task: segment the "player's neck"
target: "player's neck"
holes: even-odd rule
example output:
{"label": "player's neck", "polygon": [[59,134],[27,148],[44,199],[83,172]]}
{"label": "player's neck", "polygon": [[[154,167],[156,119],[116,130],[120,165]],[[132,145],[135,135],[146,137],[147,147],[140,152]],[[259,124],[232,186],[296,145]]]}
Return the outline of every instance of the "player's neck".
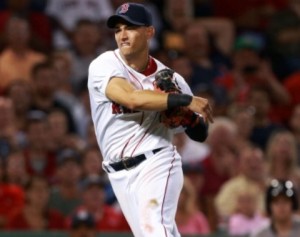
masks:
{"label": "player's neck", "polygon": [[139,72],[142,72],[146,70],[148,66],[150,57],[148,53],[147,53],[145,54],[144,54],[139,57],[135,56],[131,56],[127,57],[121,54],[121,56],[128,66],[129,66],[135,70]]}
{"label": "player's neck", "polygon": [[148,66],[149,60],[149,55],[146,60],[140,61],[133,62],[135,61],[129,62],[131,61],[127,62],[127,66],[128,65],[135,70],[139,72],[141,72],[145,71]]}

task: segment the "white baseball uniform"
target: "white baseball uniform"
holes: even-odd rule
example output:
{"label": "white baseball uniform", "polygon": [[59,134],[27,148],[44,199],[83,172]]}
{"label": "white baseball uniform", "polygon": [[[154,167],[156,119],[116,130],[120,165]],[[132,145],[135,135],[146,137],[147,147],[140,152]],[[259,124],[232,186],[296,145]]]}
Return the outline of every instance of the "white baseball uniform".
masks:
{"label": "white baseball uniform", "polygon": [[[180,156],[171,142],[174,133],[184,131],[181,129],[171,130],[159,122],[159,112],[153,111],[132,111],[113,102],[107,98],[105,92],[107,84],[112,77],[119,77],[129,81],[137,89],[143,90],[148,89],[153,90],[153,83],[156,72],[167,67],[156,59],[151,58],[157,68],[155,72],[150,75],[146,76],[129,67],[122,59],[118,50],[105,52],[92,62],[89,69],[88,89],[89,89],[92,116],[98,143],[103,156],[103,167],[107,174],[122,210],[135,236],[140,237],[144,236],[163,237],[180,236],[174,220],[179,196],[183,182],[183,176]],[[118,162],[127,157],[134,157],[143,154],[147,159],[133,168],[116,171],[111,164]],[[175,77],[184,94],[192,94],[190,88],[181,76],[175,73]],[[163,148],[157,152],[157,148]]]}

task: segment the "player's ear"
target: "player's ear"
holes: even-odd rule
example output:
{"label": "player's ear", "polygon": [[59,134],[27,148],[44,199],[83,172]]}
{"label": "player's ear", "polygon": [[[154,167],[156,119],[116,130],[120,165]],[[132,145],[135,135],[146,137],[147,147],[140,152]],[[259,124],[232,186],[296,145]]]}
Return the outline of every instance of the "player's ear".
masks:
{"label": "player's ear", "polygon": [[152,26],[150,26],[146,28],[147,38],[149,39],[153,38],[153,37],[155,34],[155,28]]}

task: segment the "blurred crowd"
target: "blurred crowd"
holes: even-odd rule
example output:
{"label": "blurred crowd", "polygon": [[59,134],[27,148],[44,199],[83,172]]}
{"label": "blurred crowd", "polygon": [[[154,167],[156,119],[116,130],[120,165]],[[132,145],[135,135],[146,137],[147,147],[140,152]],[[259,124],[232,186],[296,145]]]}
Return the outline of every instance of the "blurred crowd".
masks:
{"label": "blurred crowd", "polygon": [[[149,1],[133,0],[145,4],[152,14],[156,33],[150,44],[152,55],[182,75],[190,86],[194,94],[208,98],[214,109],[215,122],[209,126],[209,137],[205,143],[196,143],[183,134],[176,135],[174,142],[182,156],[185,179],[176,217],[180,232],[184,234],[208,234],[223,230],[233,235],[248,235],[270,222],[270,213],[266,209],[266,191],[271,179],[291,181],[296,192],[300,187],[300,0],[155,0]],[[1,0],[0,6],[0,228],[4,230],[68,230],[83,225],[93,228],[89,236],[94,236],[97,231],[130,232],[128,226],[101,165],[102,157],[98,147],[91,120],[87,87],[88,68],[91,61],[104,51],[115,49],[114,32],[106,28],[105,21],[124,0]],[[292,208],[292,214],[300,214],[296,208]]]}

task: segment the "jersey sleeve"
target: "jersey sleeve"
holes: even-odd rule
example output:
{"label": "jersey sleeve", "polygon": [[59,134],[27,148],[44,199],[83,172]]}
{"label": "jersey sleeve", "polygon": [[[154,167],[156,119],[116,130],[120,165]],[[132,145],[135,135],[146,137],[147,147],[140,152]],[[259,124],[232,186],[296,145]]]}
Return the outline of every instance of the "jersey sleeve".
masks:
{"label": "jersey sleeve", "polygon": [[[184,78],[179,74],[175,72],[174,76],[176,81],[178,84],[182,92],[182,93],[186,94],[193,95],[193,94],[189,86],[186,82]],[[181,133],[185,131],[186,129],[185,127],[181,126],[177,127],[172,129],[172,130],[174,134]]]}
{"label": "jersey sleeve", "polygon": [[182,92],[182,93],[186,94],[193,95],[193,94],[189,86],[185,80],[180,74],[176,73],[175,74],[174,73],[175,79],[179,86]]}
{"label": "jersey sleeve", "polygon": [[107,101],[108,100],[106,96],[105,95],[105,91],[108,83],[111,78],[116,77],[124,78],[124,80],[127,76],[125,72],[124,68],[121,63],[108,53],[105,53],[101,55],[91,63],[89,67],[88,78],[88,87],[94,98],[97,102]]}

